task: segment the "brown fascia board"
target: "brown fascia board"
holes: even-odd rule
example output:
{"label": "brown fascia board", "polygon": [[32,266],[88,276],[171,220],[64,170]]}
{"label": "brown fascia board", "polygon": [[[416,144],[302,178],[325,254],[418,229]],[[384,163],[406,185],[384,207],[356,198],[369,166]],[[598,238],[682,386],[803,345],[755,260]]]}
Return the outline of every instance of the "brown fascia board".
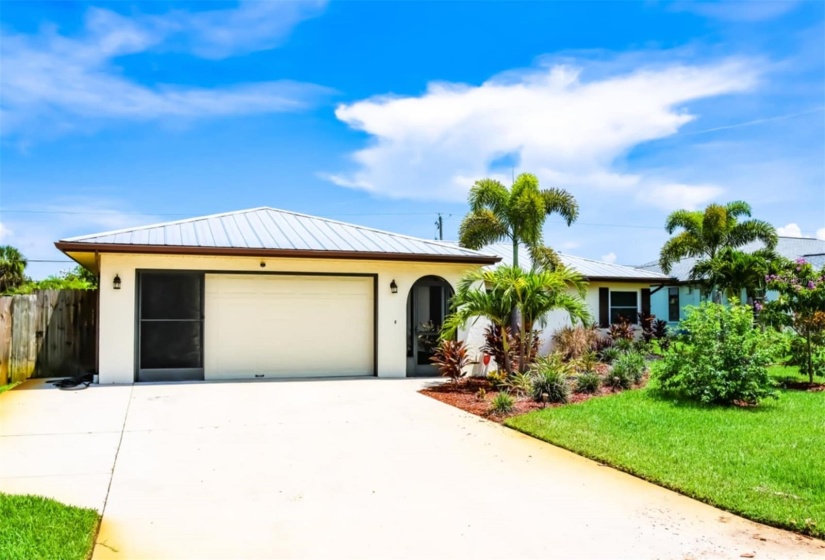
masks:
{"label": "brown fascia board", "polygon": [[421,262],[464,263],[489,265],[500,262],[502,257],[484,256],[462,256],[400,253],[386,252],[330,251],[291,249],[271,249],[181,246],[142,245],[128,244],[66,242],[59,241],[54,244],[57,248],[65,253],[72,252],[144,254],[193,255],[218,256],[234,256],[255,257],[347,259]]}

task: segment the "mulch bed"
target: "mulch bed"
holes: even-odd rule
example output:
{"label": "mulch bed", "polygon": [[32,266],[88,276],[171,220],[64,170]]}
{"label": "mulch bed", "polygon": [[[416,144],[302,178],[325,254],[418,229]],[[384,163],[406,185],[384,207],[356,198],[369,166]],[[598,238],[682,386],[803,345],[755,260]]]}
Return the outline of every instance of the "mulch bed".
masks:
{"label": "mulch bed", "polygon": [[[499,392],[492,389],[491,384],[483,377],[467,377],[454,384],[449,381],[436,383],[419,391],[420,393],[478,416],[500,423],[509,417],[544,408],[557,407],[582,402],[596,397],[608,395],[620,392],[607,387],[602,387],[595,394],[571,393],[568,403],[551,403],[545,404],[539,403],[528,397],[515,397],[515,408],[511,413],[504,415],[495,415],[490,413],[491,402]],[[480,388],[486,392],[485,400],[479,400],[477,394]],[[640,385],[644,385],[646,378]]]}
{"label": "mulch bed", "polygon": [[783,388],[793,390],[798,390],[812,392],[821,392],[825,391],[825,383],[819,383],[817,382],[811,383],[803,381],[791,380],[783,380],[781,383]]}

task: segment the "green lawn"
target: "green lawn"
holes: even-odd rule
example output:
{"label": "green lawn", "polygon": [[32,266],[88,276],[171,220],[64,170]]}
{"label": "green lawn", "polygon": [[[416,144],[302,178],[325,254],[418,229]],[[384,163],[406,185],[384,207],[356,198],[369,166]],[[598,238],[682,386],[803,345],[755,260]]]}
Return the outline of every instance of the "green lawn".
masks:
{"label": "green lawn", "polygon": [[16,381],[15,383],[11,383],[4,385],[0,385],[0,394],[11,389],[17,385],[19,384]]}
{"label": "green lawn", "polygon": [[[590,400],[580,404],[542,410],[511,418],[505,424],[520,431],[751,519],[825,538],[825,393],[783,390],[778,401],[770,401],[757,408],[706,407],[661,398],[653,389],[643,389]],[[773,368],[772,374],[778,378],[790,376],[801,380],[794,368]]]}
{"label": "green lawn", "polygon": [[99,517],[96,511],[68,506],[47,498],[25,495],[11,495],[0,493],[0,560],[20,560],[27,559],[50,560],[85,560],[90,558],[98,527]]}

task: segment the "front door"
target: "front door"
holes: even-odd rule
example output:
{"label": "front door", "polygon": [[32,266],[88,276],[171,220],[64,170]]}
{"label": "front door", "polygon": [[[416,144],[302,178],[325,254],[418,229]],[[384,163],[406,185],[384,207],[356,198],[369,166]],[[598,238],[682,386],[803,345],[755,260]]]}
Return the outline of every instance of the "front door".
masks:
{"label": "front door", "polygon": [[452,295],[452,289],[445,280],[435,277],[425,277],[416,282],[413,286],[408,299],[408,359],[407,376],[419,376],[436,375],[437,371],[430,360],[438,344],[442,326],[447,315],[449,306],[449,300]]}

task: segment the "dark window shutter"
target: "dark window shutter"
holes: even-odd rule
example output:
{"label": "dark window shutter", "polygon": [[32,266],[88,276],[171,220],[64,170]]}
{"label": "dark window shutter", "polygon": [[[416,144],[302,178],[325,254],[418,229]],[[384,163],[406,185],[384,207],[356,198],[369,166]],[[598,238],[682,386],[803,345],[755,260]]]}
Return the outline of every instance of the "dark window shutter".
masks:
{"label": "dark window shutter", "polygon": [[642,314],[646,315],[650,315],[651,309],[651,290],[648,288],[643,288],[641,291],[641,306]]}
{"label": "dark window shutter", "polygon": [[599,288],[599,326],[604,328],[609,327],[609,288]]}

